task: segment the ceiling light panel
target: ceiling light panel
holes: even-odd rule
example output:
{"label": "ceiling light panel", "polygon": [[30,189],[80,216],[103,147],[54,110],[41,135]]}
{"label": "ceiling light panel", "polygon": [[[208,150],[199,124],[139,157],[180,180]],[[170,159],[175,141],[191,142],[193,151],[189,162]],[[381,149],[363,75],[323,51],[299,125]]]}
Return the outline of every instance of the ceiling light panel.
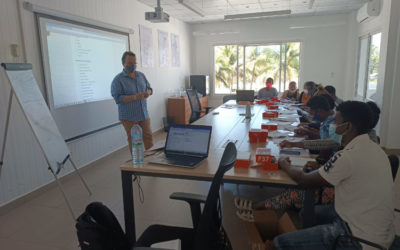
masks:
{"label": "ceiling light panel", "polygon": [[[259,12],[266,12],[291,9],[291,16],[302,16],[318,14],[327,14],[342,13],[356,10],[362,6],[367,0],[315,0],[312,9],[308,9],[310,0],[183,0],[189,5],[204,13],[204,17],[199,16],[184,6],[178,3],[179,0],[161,0],[161,5],[165,12],[176,18],[186,22],[202,22],[223,20],[223,15],[252,13]],[[153,8],[156,6],[156,0],[137,0]]]}

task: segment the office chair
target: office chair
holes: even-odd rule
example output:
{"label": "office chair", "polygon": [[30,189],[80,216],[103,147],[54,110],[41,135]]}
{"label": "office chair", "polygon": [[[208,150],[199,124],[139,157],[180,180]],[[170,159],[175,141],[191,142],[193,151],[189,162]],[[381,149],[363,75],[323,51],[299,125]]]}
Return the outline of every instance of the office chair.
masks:
{"label": "office chair", "polygon": [[223,103],[225,103],[229,101],[230,100],[236,100],[236,95],[234,94],[230,94],[232,95],[227,95],[223,96]]}
{"label": "office chair", "polygon": [[[357,237],[350,235],[346,235],[342,234],[337,237],[334,243],[333,248],[333,249],[337,249],[337,244],[342,240],[350,240],[359,242],[378,249],[386,250],[386,248],[377,244]],[[397,155],[389,155],[388,157],[390,162],[393,180],[394,182],[396,177],[396,176],[399,165],[399,159]],[[399,250],[400,248],[400,236],[396,235],[395,238],[390,247],[389,250]],[[395,208],[394,211],[398,213],[399,211],[400,213],[400,209]]]}
{"label": "office chair", "polygon": [[[188,228],[158,225],[153,225],[146,229],[136,243],[134,250],[145,249],[152,244],[159,242],[173,240],[179,238],[182,244],[182,250],[192,249],[197,250],[201,250],[208,249],[213,250],[232,249],[228,238],[222,226],[221,205],[219,191],[223,176],[228,170],[232,168],[236,160],[237,151],[234,143],[230,142],[227,145],[222,156],[218,169],[212,181],[207,197],[201,195],[186,193],[174,193],[169,197],[172,199],[186,201],[190,206],[192,218],[193,228]],[[201,210],[201,203],[205,203],[202,213]]]}
{"label": "office chair", "polygon": [[[191,108],[191,116],[189,122],[190,123],[194,122],[195,121],[201,117],[201,113],[203,113],[204,112],[202,109],[199,98],[195,89],[187,89],[186,91],[189,101]],[[208,106],[203,108],[205,109],[205,115],[206,114],[208,114],[209,110],[213,108]]]}
{"label": "office chair", "polygon": [[395,180],[399,166],[399,159],[397,155],[390,155],[388,156],[391,167],[392,172],[393,180]]}

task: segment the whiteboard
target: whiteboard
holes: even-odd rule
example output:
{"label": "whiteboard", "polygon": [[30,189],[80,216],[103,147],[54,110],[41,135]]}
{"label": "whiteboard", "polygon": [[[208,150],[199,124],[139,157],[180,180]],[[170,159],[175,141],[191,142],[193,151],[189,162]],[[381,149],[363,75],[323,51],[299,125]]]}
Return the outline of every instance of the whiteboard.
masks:
{"label": "whiteboard", "polygon": [[53,118],[34,77],[31,64],[2,64],[5,69],[13,91],[17,100],[20,105],[25,116],[41,148],[50,167],[57,173],[59,170],[59,163],[65,163],[69,156],[70,152]]}

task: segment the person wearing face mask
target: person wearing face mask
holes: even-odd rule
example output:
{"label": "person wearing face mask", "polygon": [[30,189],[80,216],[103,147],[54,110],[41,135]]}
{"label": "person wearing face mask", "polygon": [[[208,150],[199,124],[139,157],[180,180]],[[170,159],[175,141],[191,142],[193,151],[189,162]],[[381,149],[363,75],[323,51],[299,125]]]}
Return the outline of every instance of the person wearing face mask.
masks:
{"label": "person wearing face mask", "polygon": [[298,101],[299,99],[299,103],[301,103],[305,105],[307,105],[308,101],[309,101],[316,91],[317,87],[316,83],[312,81],[308,81],[304,83],[304,89],[302,93],[300,95]]}
{"label": "person wearing face mask", "polygon": [[285,91],[284,92],[282,95],[282,99],[288,99],[294,101],[298,100],[299,96],[299,90],[297,88],[296,83],[295,81],[291,81],[289,84],[289,89]]}
{"label": "person wearing face mask", "polygon": [[152,133],[150,124],[150,120],[147,109],[147,98],[154,93],[149,83],[144,74],[136,70],[136,57],[134,53],[129,51],[123,53],[122,57],[123,71],[114,78],[111,85],[111,93],[118,107],[119,119],[124,127],[128,138],[128,146],[132,155],[132,145],[130,131],[134,124],[139,124],[142,129],[144,146],[146,150],[153,146]]}
{"label": "person wearing face mask", "polygon": [[260,100],[267,99],[269,99],[273,97],[277,97],[278,95],[277,89],[273,87],[273,79],[271,78],[267,78],[266,82],[266,86],[265,88],[261,88],[258,92],[257,98]]}
{"label": "person wearing face mask", "polygon": [[333,112],[334,107],[334,103],[330,96],[326,95],[321,95],[319,96],[315,96],[311,98],[307,104],[308,109],[309,107],[309,112],[314,118],[316,120],[321,123],[318,130],[315,126],[306,126],[298,128],[293,132],[300,135],[304,135],[312,139],[329,139],[329,125],[333,120],[334,110]]}
{"label": "person wearing face mask", "polygon": [[[316,187],[334,185],[335,198],[334,205],[314,206],[316,226],[291,233],[283,234],[274,238],[274,245],[276,249],[330,249],[339,235],[351,235],[388,248],[394,239],[394,223],[393,182],[390,164],[387,155],[376,143],[370,140],[368,134],[372,126],[372,113],[367,104],[357,101],[346,101],[339,105],[334,118],[335,132],[342,136],[341,145],[345,148],[338,152],[322,167],[306,172],[296,166],[292,166],[289,158],[279,158],[279,167],[290,176],[295,182],[304,187]],[[337,249],[361,249],[366,246],[354,241],[340,241]]]}
{"label": "person wearing face mask", "polygon": [[343,100],[336,96],[336,91],[335,87],[334,87],[330,85],[326,86],[325,85],[325,89],[334,100],[335,102],[335,106],[337,106],[343,102]]}

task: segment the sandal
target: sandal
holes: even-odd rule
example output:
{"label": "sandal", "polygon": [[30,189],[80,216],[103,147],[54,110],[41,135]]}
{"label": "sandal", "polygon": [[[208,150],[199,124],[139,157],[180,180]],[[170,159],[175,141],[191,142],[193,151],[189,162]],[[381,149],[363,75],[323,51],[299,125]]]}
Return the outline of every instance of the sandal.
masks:
{"label": "sandal", "polygon": [[246,210],[251,211],[253,210],[252,206],[252,202],[251,200],[247,200],[239,197],[235,197],[234,200],[235,207],[240,210]]}
{"label": "sandal", "polygon": [[254,218],[252,210],[248,211],[250,210],[239,210],[235,212],[237,213],[236,214],[239,218],[240,219],[247,222],[254,222]]}

